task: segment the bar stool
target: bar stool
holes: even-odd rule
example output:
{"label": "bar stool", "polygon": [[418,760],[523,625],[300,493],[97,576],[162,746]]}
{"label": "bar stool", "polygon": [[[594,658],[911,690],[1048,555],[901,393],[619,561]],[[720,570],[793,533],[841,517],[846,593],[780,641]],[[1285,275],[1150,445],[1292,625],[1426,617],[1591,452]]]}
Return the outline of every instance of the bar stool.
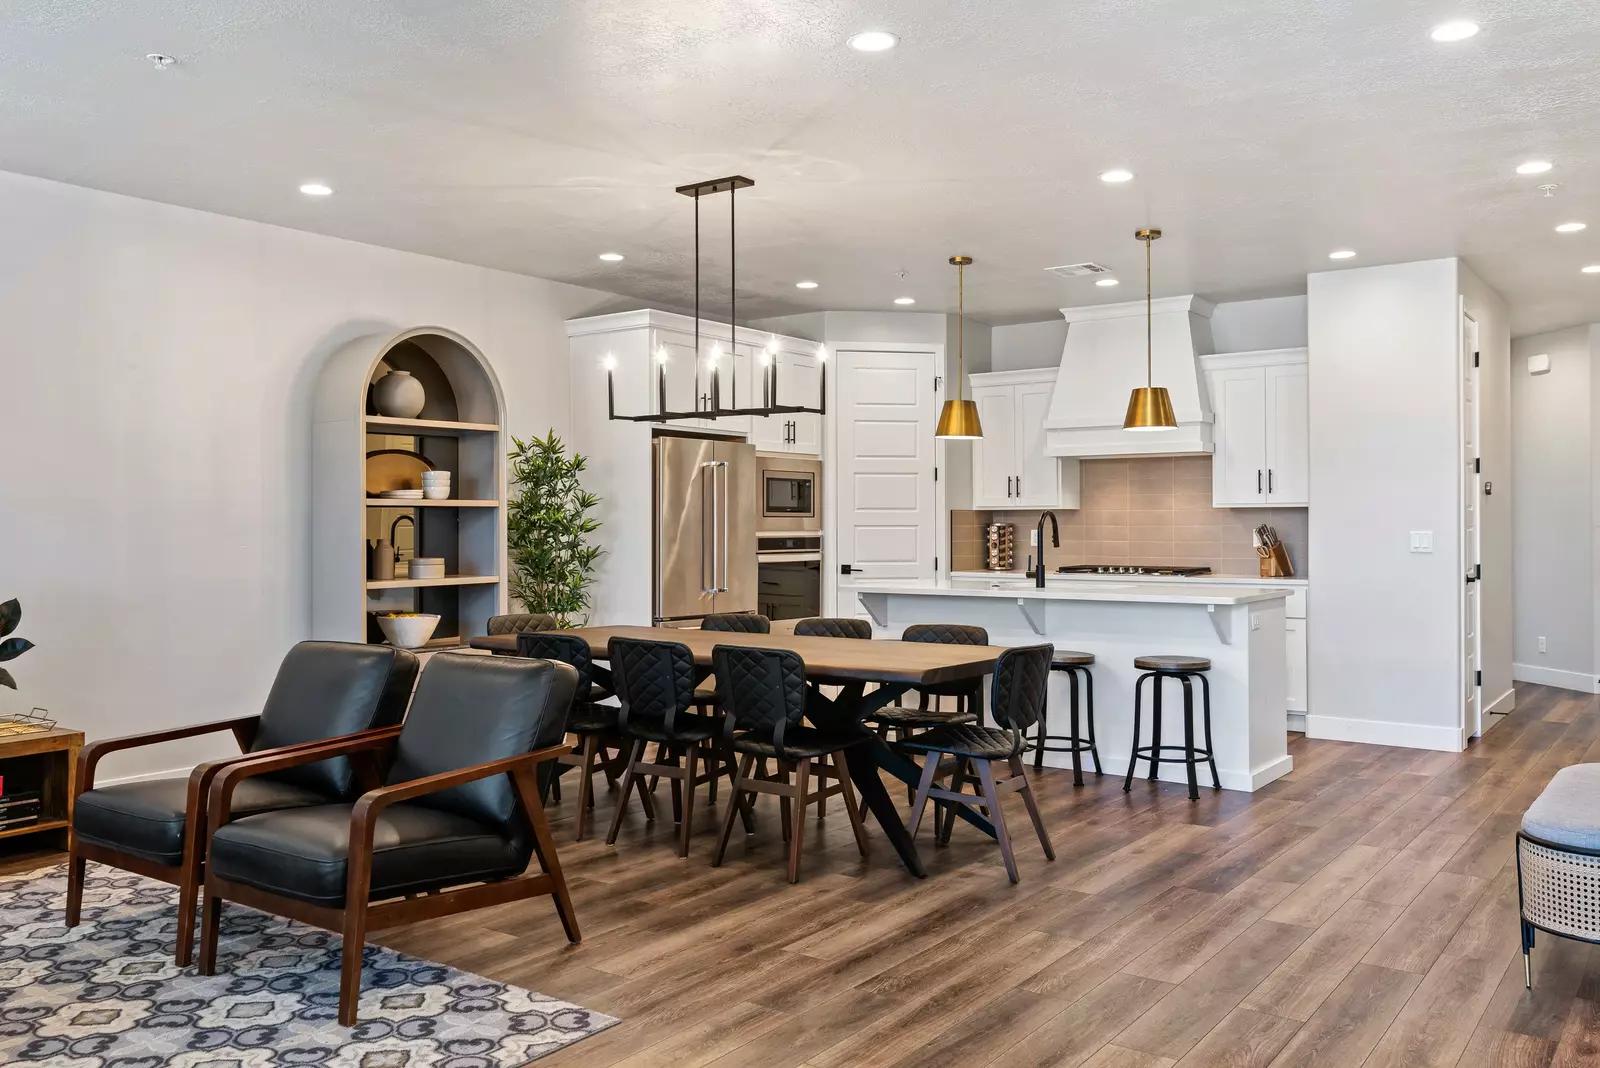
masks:
{"label": "bar stool", "polygon": [[[1210,767],[1214,790],[1221,788],[1213,753],[1210,717],[1209,683],[1205,673],[1212,667],[1208,658],[1177,655],[1154,655],[1135,658],[1134,667],[1146,673],[1137,678],[1135,689],[1134,741],[1124,785],[1124,792],[1130,791],[1138,758],[1149,760],[1149,780],[1157,780],[1162,750],[1183,751],[1187,772],[1190,800],[1199,800],[1195,761],[1202,756]],[[1161,745],[1162,681],[1173,677],[1182,683],[1184,694],[1184,723],[1185,745]],[[1142,685],[1148,679],[1154,679],[1151,724],[1151,745],[1139,746]],[[1204,749],[1197,749],[1195,743],[1193,690],[1191,681],[1197,677],[1202,685]]]}
{"label": "bar stool", "polygon": [[[1043,766],[1043,753],[1049,752],[1071,753],[1074,786],[1083,786],[1080,753],[1087,751],[1093,760],[1095,773],[1098,777],[1103,773],[1096,746],[1095,734],[1093,676],[1088,669],[1096,661],[1093,653],[1058,649],[1051,659],[1050,670],[1065,673],[1069,680],[1070,735],[1064,736],[1047,734],[1047,709],[1041,716],[1034,745],[1034,768],[1039,771]],[[1081,672],[1086,694],[1087,741],[1080,732],[1079,678]]]}

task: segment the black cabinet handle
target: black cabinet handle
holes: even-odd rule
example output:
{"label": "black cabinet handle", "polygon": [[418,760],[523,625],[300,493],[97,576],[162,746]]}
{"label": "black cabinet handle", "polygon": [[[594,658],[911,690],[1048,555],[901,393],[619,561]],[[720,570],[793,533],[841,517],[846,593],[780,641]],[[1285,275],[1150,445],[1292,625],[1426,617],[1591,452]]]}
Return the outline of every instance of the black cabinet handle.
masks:
{"label": "black cabinet handle", "polygon": [[1020,499],[1021,493],[1021,476],[1019,474],[1015,476],[1016,488],[1016,496]]}
{"label": "black cabinet handle", "polygon": [[1267,474],[1267,490],[1269,494],[1273,492],[1273,473],[1271,469],[1268,469]]}
{"label": "black cabinet handle", "polygon": [[1263,473],[1261,469],[1258,469],[1258,494],[1263,493],[1263,488],[1262,481]]}
{"label": "black cabinet handle", "polygon": [[1007,491],[1007,496],[1009,500],[1013,496],[1012,487],[1012,483],[1013,479],[1012,476],[1008,476],[1007,483],[1008,484]]}

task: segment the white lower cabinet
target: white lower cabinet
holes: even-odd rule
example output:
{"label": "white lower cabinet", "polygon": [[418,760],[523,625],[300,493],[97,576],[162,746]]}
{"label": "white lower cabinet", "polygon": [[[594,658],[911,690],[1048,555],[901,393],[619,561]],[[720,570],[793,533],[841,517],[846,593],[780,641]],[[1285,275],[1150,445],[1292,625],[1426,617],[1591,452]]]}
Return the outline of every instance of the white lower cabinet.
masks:
{"label": "white lower cabinet", "polygon": [[1287,618],[1286,623],[1287,670],[1287,712],[1303,714],[1307,712],[1308,685],[1307,680],[1307,655],[1306,618]]}

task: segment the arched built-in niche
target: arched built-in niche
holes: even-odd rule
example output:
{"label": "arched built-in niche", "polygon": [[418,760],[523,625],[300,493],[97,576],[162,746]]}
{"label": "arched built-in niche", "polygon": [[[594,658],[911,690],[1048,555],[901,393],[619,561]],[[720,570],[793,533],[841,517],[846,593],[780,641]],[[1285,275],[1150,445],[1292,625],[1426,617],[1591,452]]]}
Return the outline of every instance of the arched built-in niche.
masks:
{"label": "arched built-in niche", "polygon": [[[503,399],[497,379],[480,350],[462,335],[436,326],[363,337],[344,345],[329,360],[318,381],[312,428],[312,628],[314,637],[350,641],[382,642],[375,613],[391,611],[432,612],[442,617],[431,646],[444,647],[487,633],[488,618],[505,611],[505,451],[502,431]],[[396,502],[367,495],[367,456],[371,451],[397,448],[421,454],[436,468],[453,472],[450,499]],[[403,514],[412,518],[413,544],[397,537],[404,558],[420,555],[445,558],[445,577],[377,579],[369,576],[369,546]],[[422,384],[428,399],[414,419],[379,415],[372,401],[372,386],[392,369],[407,371]]]}

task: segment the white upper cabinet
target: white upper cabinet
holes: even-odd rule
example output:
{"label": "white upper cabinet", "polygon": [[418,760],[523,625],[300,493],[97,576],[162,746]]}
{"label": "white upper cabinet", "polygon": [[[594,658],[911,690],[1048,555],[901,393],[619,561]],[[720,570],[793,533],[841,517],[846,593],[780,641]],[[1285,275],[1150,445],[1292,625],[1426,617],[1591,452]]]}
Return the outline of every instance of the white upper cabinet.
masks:
{"label": "white upper cabinet", "polygon": [[1308,458],[1309,452],[1307,352],[1306,348],[1201,356],[1214,413],[1213,504],[1218,507],[1308,506],[1309,502]]}
{"label": "white upper cabinet", "polygon": [[[788,338],[773,338],[777,375],[777,397],[773,403],[817,407],[821,399],[821,346]],[[821,417],[811,413],[790,413],[752,419],[751,440],[759,451],[791,453],[821,457]],[[753,348],[752,406],[761,406],[763,395],[761,379],[761,346]]]}
{"label": "white upper cabinet", "polygon": [[973,375],[969,377],[971,397],[977,405],[985,436],[972,442],[972,504],[977,508],[1077,508],[1079,503],[1078,460],[1046,456],[1044,421],[1048,412],[1057,374],[1055,368]]}

